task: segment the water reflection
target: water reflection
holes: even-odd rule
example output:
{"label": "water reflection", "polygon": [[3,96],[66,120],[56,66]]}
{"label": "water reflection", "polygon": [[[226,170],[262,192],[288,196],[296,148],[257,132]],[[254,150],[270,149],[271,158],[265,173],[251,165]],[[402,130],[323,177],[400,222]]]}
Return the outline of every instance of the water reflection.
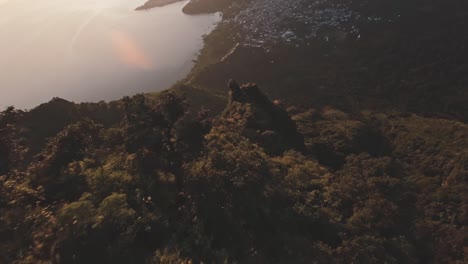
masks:
{"label": "water reflection", "polygon": [[133,11],[145,1],[125,0],[10,0],[0,0],[0,108],[11,104],[21,108],[29,108],[57,96],[76,101],[88,101],[111,100],[126,95],[166,88],[186,74],[190,70],[194,56],[202,46],[202,35],[208,33],[220,19],[219,15],[188,16],[180,12],[186,1],[147,11]]}
{"label": "water reflection", "polygon": [[145,52],[139,44],[131,37],[127,33],[120,31],[115,30],[110,33],[111,38],[113,47],[119,60],[127,64],[141,69],[148,70],[152,69],[152,63]]}

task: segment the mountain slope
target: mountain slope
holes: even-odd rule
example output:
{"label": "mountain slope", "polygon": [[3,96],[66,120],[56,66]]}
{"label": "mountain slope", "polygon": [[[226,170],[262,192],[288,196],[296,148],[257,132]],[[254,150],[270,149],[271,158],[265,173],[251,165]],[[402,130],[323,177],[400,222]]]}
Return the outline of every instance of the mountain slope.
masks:
{"label": "mountain slope", "polygon": [[[292,106],[285,110],[279,102],[272,102],[253,84],[239,86],[232,80],[226,92],[229,101],[222,114],[210,118],[206,112],[190,113],[187,100],[171,91],[164,92],[154,99],[139,95],[114,104],[124,113],[115,119],[103,118],[108,112],[108,107],[93,105],[76,105],[55,100],[27,113],[10,109],[0,114],[1,173],[0,182],[0,261],[6,263],[179,263],[187,262],[268,263],[463,263],[467,256],[465,252],[468,194],[467,186],[468,126],[459,122],[395,113],[362,112],[358,115],[350,115],[333,108],[320,109]],[[64,106],[74,117],[28,140],[24,137],[36,134],[28,129],[37,116],[63,112]]]}
{"label": "mountain slope", "polygon": [[321,1],[287,1],[277,0],[273,1],[254,0],[235,2],[221,10],[225,13],[224,20],[215,31],[206,37],[206,44],[191,75],[186,79],[186,85],[221,95],[219,88],[223,86],[226,79],[233,77],[243,82],[254,81],[267,88],[266,93],[272,97],[296,104],[304,104],[316,107],[330,105],[349,112],[365,109],[405,111],[425,115],[466,121],[468,115],[467,62],[467,37],[459,31],[467,26],[468,7],[465,1],[392,1],[388,0],[370,1],[363,0]]}

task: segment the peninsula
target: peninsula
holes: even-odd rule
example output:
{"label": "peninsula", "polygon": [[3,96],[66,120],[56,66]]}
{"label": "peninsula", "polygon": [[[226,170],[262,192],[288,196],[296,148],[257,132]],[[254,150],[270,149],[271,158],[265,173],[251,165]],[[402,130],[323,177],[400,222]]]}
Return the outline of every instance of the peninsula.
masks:
{"label": "peninsula", "polygon": [[181,0],[148,0],[145,4],[141,6],[136,8],[135,10],[147,10],[152,8],[165,6],[176,2],[183,1]]}

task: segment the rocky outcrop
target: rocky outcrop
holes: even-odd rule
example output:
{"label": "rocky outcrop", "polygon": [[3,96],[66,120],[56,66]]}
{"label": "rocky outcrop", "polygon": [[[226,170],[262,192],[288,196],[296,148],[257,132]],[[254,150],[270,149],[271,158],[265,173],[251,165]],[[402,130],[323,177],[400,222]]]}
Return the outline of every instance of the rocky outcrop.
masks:
{"label": "rocky outcrop", "polygon": [[272,103],[260,90],[256,84],[250,83],[244,85],[240,87],[235,80],[230,80],[228,85],[229,91],[229,103],[235,102],[256,104],[263,107],[269,108],[274,107]]}
{"label": "rocky outcrop", "polygon": [[241,131],[243,135],[256,142],[267,150],[268,153],[276,154],[288,149],[304,150],[304,141],[303,137],[297,130],[296,124],[291,119],[288,113],[279,106],[275,104],[264,94],[261,91],[257,85],[252,83],[246,84],[241,86],[233,80],[228,83],[229,95],[228,105],[223,114],[222,119],[231,127],[233,126]]}

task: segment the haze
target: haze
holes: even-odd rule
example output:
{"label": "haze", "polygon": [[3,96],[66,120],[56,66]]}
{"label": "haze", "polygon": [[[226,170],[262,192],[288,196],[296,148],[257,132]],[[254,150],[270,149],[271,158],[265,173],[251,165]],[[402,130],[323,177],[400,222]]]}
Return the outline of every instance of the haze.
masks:
{"label": "haze", "polygon": [[180,11],[187,1],[179,2],[168,6],[147,11],[133,11],[145,1],[119,0],[42,0],[38,1],[18,0],[0,0],[0,70],[0,108],[12,105],[21,108],[31,108],[54,97],[59,97],[77,102],[86,101],[114,100],[126,95],[131,95],[141,92],[152,92],[166,88],[186,74],[190,69],[196,54],[202,46],[202,36],[210,31],[220,19],[220,14],[196,16],[185,15]]}

